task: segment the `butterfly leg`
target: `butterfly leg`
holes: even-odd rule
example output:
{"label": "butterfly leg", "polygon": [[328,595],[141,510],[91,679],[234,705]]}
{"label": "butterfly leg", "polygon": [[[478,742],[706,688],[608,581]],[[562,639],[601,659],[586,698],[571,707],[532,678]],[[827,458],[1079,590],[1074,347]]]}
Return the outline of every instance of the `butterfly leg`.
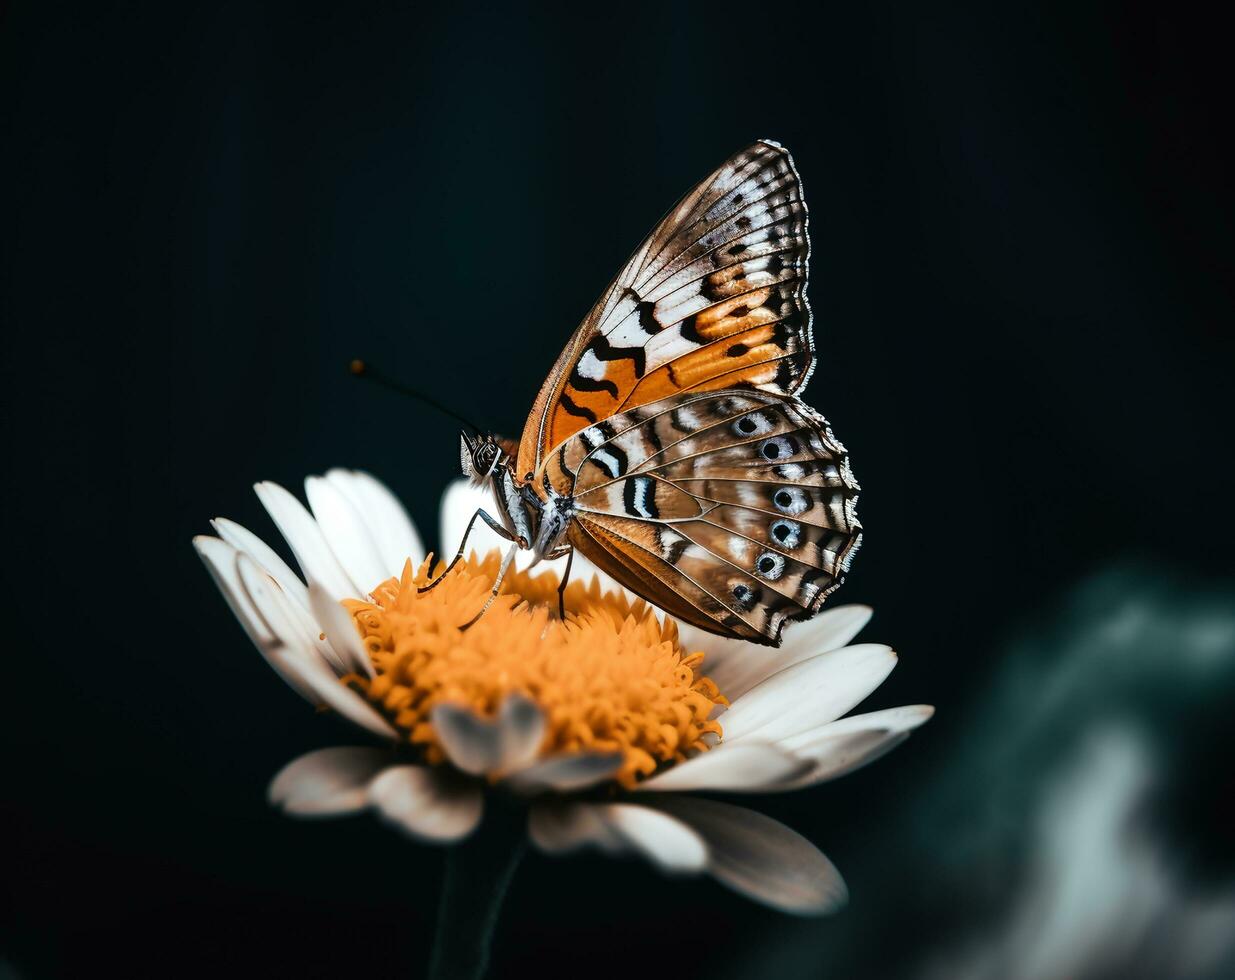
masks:
{"label": "butterfly leg", "polygon": [[574,553],[573,547],[567,551],[567,562],[558,588],[559,610],[559,618],[564,621],[565,617],[564,595],[570,576]]}
{"label": "butterfly leg", "polygon": [[499,522],[482,509],[478,509],[469,521],[458,550],[456,554],[443,572],[427,585],[417,589],[418,593],[428,592],[441,582],[453,569],[463,557],[468,539],[478,518],[483,520],[493,531],[508,541],[515,541],[508,530]]}
{"label": "butterfly leg", "polygon": [[504,577],[512,563],[519,546],[517,542],[511,546],[504,557],[493,585],[489,597],[482,608],[471,620],[459,627],[461,631],[467,629],[473,625],[482,617],[498,596]]}

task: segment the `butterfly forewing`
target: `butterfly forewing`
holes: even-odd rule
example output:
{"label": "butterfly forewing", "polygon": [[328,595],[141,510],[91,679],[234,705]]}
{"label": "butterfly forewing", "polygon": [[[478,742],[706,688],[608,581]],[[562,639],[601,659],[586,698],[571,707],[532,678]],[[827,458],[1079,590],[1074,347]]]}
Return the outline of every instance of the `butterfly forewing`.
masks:
{"label": "butterfly forewing", "polygon": [[808,378],[814,360],[809,308],[805,296],[809,250],[806,209],[797,172],[787,151],[773,142],[759,142],[732,157],[684,198],[649,235],[575,333],[540,392],[523,433],[518,460],[519,473],[539,473],[551,450],[589,426],[634,408],[680,393],[748,386],[783,394],[797,391]]}

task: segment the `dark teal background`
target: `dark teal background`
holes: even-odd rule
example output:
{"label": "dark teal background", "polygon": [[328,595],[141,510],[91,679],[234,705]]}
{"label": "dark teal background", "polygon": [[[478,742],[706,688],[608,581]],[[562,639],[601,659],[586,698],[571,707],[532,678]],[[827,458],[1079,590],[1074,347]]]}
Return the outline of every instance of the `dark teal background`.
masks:
{"label": "dark teal background", "polygon": [[[1230,603],[1233,248],[1228,50],[1217,25],[1163,8],[773,4],[709,3],[637,6],[329,5],[12,4],[0,11],[4,500],[5,706],[0,976],[416,976],[426,960],[442,858],[364,819],[323,824],[289,822],[265,807],[268,778],[298,752],[354,737],[341,723],[312,716],[251,651],[188,544],[219,513],[272,536],[249,484],[356,465],[388,481],[435,544],[437,495],[457,470],[456,427],[438,414],[346,375],[358,355],[501,431],[516,435],[542,378],[574,326],[659,214],[729,153],[762,136],[793,150],[811,211],[812,281],[820,366],[806,393],[851,449],[868,537],[840,599],[875,606],[867,637],[896,645],[902,664],[870,704],[936,703],[938,717],[895,754],[859,774],[806,793],[751,802],[816,840],[848,877],[853,903],[829,921],[790,922],[705,882],[666,881],[644,866],[590,856],[524,865],[496,940],[496,975],[906,977],[992,930],[1022,884],[1039,781],[1074,754],[1086,719],[1114,713],[1147,734],[1165,773],[1141,809],[1187,889],[1209,896],[1232,886],[1231,721],[1235,649],[1219,636],[1214,672],[1185,682],[1175,665],[1190,641],[1163,623],[1221,622]],[[1058,673],[1094,647],[1079,642],[1129,602],[1159,625],[1092,667]],[[1136,956],[1085,976],[1171,976]],[[1109,662],[1131,664],[1132,679],[1111,683]],[[1009,748],[1008,718],[1032,719]]]}

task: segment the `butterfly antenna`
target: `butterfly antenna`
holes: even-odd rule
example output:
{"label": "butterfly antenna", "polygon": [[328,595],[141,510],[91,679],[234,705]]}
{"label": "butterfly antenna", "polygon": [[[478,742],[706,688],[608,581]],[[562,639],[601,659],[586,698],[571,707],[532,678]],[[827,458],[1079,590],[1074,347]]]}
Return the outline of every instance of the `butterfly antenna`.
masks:
{"label": "butterfly antenna", "polygon": [[349,366],[350,374],[374,382],[394,392],[419,400],[442,413],[468,427],[478,434],[483,431],[479,426],[432,397],[385,375],[360,359],[353,359]]}

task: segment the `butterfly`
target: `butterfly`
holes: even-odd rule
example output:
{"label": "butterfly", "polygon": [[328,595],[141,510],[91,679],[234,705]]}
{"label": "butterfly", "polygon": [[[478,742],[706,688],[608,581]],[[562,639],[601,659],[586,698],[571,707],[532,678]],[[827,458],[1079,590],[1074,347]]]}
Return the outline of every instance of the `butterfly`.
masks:
{"label": "butterfly", "polygon": [[458,562],[477,519],[511,542],[492,590],[495,597],[517,550],[531,549],[534,562],[581,553],[620,584],[682,621],[721,635],[778,647],[785,624],[813,616],[841,583],[862,538],[855,508],[859,489],[843,447],[821,414],[796,397],[813,371],[815,355],[807,297],[808,221],[801,182],[788,150],[765,139],[735,154],[681,199],[642,243],[574,333],[544,381],[518,443],[498,436],[461,434],[461,463],[464,474],[493,492],[498,516],[477,510],[446,574]]}

